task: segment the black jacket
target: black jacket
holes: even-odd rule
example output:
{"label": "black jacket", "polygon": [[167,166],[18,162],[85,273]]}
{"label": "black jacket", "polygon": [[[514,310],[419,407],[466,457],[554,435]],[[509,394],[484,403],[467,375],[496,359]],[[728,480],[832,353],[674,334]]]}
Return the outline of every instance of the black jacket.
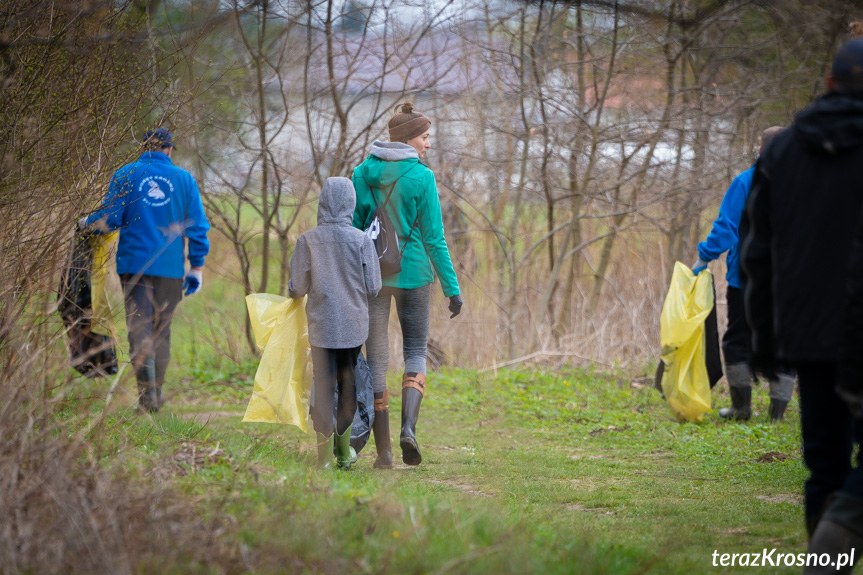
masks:
{"label": "black jacket", "polygon": [[798,114],[792,127],[778,134],[765,149],[757,164],[746,212],[741,223],[742,252],[741,263],[744,274],[744,299],[747,318],[753,333],[753,358],[755,362],[774,361],[793,363],[804,361],[838,361],[843,339],[843,321],[847,307],[846,285],[852,243],[863,206],[863,95],[855,96],[830,92]]}
{"label": "black jacket", "polygon": [[845,315],[843,323],[843,337],[840,349],[840,364],[838,372],[838,384],[847,390],[859,394],[863,394],[863,216],[857,226],[848,266],[848,276],[846,282],[846,298]]}

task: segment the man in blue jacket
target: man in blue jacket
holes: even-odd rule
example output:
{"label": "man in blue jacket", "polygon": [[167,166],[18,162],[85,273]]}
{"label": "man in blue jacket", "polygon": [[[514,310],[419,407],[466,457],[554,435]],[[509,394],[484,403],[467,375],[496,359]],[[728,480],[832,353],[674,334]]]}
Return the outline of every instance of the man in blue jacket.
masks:
{"label": "man in blue jacket", "polygon": [[[189,172],[172,164],[171,157],[174,148],[172,134],[163,127],[145,132],[143,138],[144,152],[137,161],[121,168],[114,175],[100,209],[79,222],[81,227],[90,227],[98,233],[119,229],[120,235],[116,258],[117,271],[123,285],[130,353],[138,384],[139,408],[143,411],[156,412],[165,402],[162,390],[170,357],[170,330],[173,314],[184,293],[190,296],[201,289],[203,264],[209,249],[207,234],[210,227],[204,211],[197,184]],[[188,248],[189,271],[185,270],[186,244]]]}
{"label": "man in blue jacket", "polygon": [[[720,410],[719,415],[724,419],[747,420],[751,418],[751,395],[754,376],[749,365],[751,354],[751,333],[746,321],[744,310],[740,268],[738,228],[744,211],[751,187],[755,165],[736,177],[727,191],[722,201],[718,218],[714,221],[712,229],[705,241],[698,245],[698,258],[692,269],[697,274],[711,262],[727,252],[727,285],[728,325],[722,340],[726,376],[733,407]],[[794,391],[794,376],[786,373],[769,374],[770,417],[773,422],[781,420]],[[775,126],[765,130],[761,135],[759,153],[763,151],[767,143],[784,128]]]}

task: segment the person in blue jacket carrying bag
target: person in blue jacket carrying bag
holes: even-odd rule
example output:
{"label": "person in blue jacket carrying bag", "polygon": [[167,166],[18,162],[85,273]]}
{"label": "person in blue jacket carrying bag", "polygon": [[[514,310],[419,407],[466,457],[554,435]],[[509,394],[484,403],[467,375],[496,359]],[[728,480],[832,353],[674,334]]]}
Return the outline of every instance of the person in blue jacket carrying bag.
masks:
{"label": "person in blue jacket carrying bag", "polygon": [[[171,323],[176,307],[184,295],[191,295],[201,290],[203,265],[209,250],[207,235],[210,226],[205,214],[198,186],[189,172],[173,164],[171,158],[174,147],[172,133],[163,127],[145,132],[142,139],[144,150],[138,160],[119,169],[113,176],[101,207],[95,212],[79,221],[79,228],[91,228],[96,234],[120,229],[116,259],[117,271],[123,286],[130,353],[138,385],[139,407],[142,411],[155,412],[166,402],[162,390],[170,357]],[[190,268],[186,271],[185,262],[187,257]]]}
{"label": "person in blue jacket carrying bag", "polygon": [[[749,365],[752,353],[751,342],[751,333],[745,318],[739,256],[739,226],[751,188],[755,165],[735,178],[723,198],[719,213],[706,240],[698,244],[698,258],[692,269],[696,275],[705,268],[709,262],[717,259],[726,251],[728,322],[727,329],[722,339],[722,346],[725,363],[725,371],[732,403],[732,407],[719,410],[719,416],[725,419],[748,420],[751,416],[751,397],[754,375]],[[786,373],[769,374],[770,417],[773,422],[781,420],[794,391],[794,376]],[[759,154],[773,137],[782,131],[783,127],[774,126],[761,133]]]}

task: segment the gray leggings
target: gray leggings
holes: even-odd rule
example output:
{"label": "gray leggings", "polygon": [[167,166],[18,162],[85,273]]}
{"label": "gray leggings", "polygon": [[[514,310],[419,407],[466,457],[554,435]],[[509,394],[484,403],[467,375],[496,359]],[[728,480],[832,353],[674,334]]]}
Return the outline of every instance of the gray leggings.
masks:
{"label": "gray leggings", "polygon": [[369,336],[366,342],[367,361],[372,372],[374,393],[386,391],[386,377],[389,361],[388,327],[392,298],[394,298],[403,338],[403,352],[406,372],[421,373],[425,375],[429,319],[431,284],[410,290],[391,287],[383,287],[376,298],[369,300],[369,313],[370,317]]}

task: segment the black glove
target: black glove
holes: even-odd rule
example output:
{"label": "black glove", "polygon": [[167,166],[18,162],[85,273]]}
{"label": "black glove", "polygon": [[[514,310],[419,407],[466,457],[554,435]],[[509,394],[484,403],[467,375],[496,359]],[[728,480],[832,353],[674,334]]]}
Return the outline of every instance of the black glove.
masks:
{"label": "black glove", "polygon": [[460,295],[454,295],[449,298],[450,302],[448,307],[450,312],[452,312],[450,319],[454,318],[460,313],[463,303]]}

